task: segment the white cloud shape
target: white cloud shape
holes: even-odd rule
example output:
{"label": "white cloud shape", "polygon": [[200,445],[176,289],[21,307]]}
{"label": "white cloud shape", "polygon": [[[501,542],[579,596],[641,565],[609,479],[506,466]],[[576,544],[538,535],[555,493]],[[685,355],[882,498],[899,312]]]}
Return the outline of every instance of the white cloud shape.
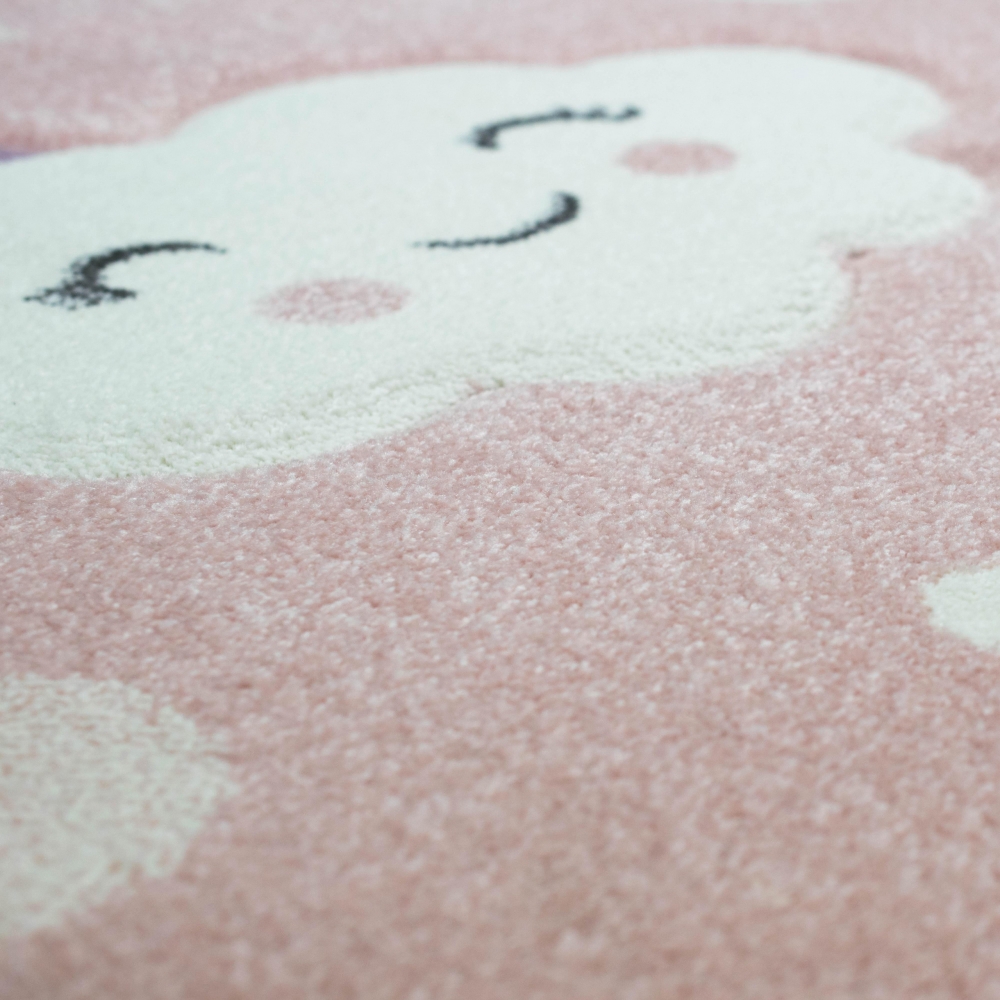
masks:
{"label": "white cloud shape", "polygon": [[58,924],[64,915],[98,904],[137,873],[155,877],[167,876],[180,864],[188,845],[222,798],[235,790],[226,764],[198,732],[193,722],[166,705],[156,710],[151,696],[115,681],[96,682],[76,676],[58,681],[27,674],[0,679],[0,939]]}
{"label": "white cloud shape", "polygon": [[984,651],[1000,652],[1000,567],[949,574],[939,581],[924,587],[924,598],[931,611],[933,625],[963,638]]}
{"label": "white cloud shape", "polygon": [[[964,171],[903,149],[905,138],[940,121],[946,108],[928,86],[890,69],[802,51],[735,47],[679,50],[626,56],[568,68],[449,65],[344,76],[262,91],[200,114],[165,142],[74,151],[5,163],[0,186],[0,466],[37,474],[94,478],[172,472],[202,474],[311,457],[415,424],[484,387],[530,381],[665,379],[760,362],[813,340],[835,325],[850,292],[836,258],[850,248],[907,243],[935,237],[970,218],[986,201],[983,187]],[[368,322],[305,324],[270,318],[259,304],[280,287],[345,279],[379,282],[394,303]],[[135,255],[100,272],[108,287],[129,289],[136,297],[69,310],[46,303],[44,290],[59,286],[70,264],[107,251],[181,241],[226,249]],[[732,154],[727,168],[672,176],[631,171],[621,160],[626,150],[657,144],[707,144]],[[548,115],[562,108],[576,118],[500,129],[493,149],[470,141],[477,126]],[[559,219],[525,240],[454,247],[425,245],[523,232],[551,215]]]}

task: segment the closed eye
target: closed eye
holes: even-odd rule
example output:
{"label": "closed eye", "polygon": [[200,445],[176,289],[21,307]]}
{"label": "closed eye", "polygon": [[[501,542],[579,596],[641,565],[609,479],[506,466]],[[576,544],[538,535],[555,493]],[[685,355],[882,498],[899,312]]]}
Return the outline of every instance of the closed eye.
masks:
{"label": "closed eye", "polygon": [[153,254],[200,250],[213,253],[226,253],[225,249],[210,244],[181,241],[153,244],[139,244],[110,250],[78,259],[71,264],[66,278],[60,284],[25,297],[25,301],[60,307],[71,310],[134,298],[138,293],[127,288],[111,287],[103,283],[103,274],[108,267],[139,257]]}
{"label": "closed eye", "polygon": [[[553,123],[577,121],[625,122],[641,115],[641,109],[630,105],[617,112],[611,112],[606,107],[596,106],[582,111],[564,107],[538,114],[504,119],[475,127],[467,138],[477,148],[488,150],[499,150],[498,139],[503,132],[517,128]],[[559,191],[553,197],[553,205],[549,213],[532,222],[502,234],[448,239],[437,239],[421,242],[415,246],[433,249],[461,249],[485,246],[499,246],[525,240],[577,219],[581,205],[579,196]]]}
{"label": "closed eye", "polygon": [[[78,259],[71,264],[66,278],[59,284],[25,297],[24,301],[65,308],[71,310],[134,298],[138,294],[131,289],[109,286],[102,281],[106,268],[133,258],[155,254],[198,250],[215,253],[226,253],[225,249],[209,244],[184,241],[172,241],[156,244],[139,244],[110,250]],[[575,121],[597,121],[624,122],[640,116],[642,110],[630,105],[615,114],[600,106],[581,111],[563,107],[539,114],[509,118],[475,127],[468,138],[471,143],[481,149],[498,150],[498,137],[506,130],[542,124]],[[432,249],[442,248],[457,249],[519,242],[575,220],[580,211],[580,199],[574,195],[559,191],[554,197],[552,211],[537,220],[500,235],[426,241],[415,245]]]}
{"label": "closed eye", "polygon": [[616,113],[612,113],[606,107],[596,106],[583,111],[579,111],[564,107],[543,113],[506,119],[479,126],[473,129],[468,138],[471,143],[480,149],[498,150],[498,138],[502,132],[516,128],[551,123],[575,121],[596,121],[623,122],[640,116],[642,112],[638,107],[628,106]]}

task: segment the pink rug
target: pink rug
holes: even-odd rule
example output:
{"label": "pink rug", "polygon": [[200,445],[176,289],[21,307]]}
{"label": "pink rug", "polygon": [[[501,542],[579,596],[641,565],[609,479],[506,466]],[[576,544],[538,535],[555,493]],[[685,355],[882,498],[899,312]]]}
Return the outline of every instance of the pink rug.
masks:
{"label": "pink rug", "polygon": [[1000,0],[325,0],[0,0],[0,933],[0,995],[11,1000],[923,1000],[1000,997],[1000,155]]}

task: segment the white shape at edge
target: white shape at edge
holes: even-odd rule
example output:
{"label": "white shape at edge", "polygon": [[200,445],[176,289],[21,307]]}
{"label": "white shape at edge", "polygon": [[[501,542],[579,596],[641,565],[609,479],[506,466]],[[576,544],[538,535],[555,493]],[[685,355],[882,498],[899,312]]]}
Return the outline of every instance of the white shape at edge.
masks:
{"label": "white shape at edge", "polygon": [[992,652],[1000,652],[1000,566],[987,569],[949,574],[936,583],[923,585],[924,598],[930,608],[932,624],[938,628],[948,631],[969,641],[979,649]]}
{"label": "white shape at edge", "polygon": [[165,877],[177,868],[190,844],[222,798],[235,792],[229,766],[189,719],[168,706],[156,707],[150,695],[116,681],[94,681],[75,676],[56,681],[28,673],[0,679],[0,938],[22,935],[59,924],[65,916],[98,905],[137,875]]}

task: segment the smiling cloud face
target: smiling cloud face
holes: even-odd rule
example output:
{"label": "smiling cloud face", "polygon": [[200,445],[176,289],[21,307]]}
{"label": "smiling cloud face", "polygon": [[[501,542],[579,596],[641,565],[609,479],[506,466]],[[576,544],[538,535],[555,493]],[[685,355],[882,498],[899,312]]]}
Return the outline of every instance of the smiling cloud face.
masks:
{"label": "smiling cloud face", "polygon": [[905,151],[904,139],[941,119],[944,108],[929,88],[892,70],[796,51],[724,48],[645,54],[559,69],[485,65],[443,66],[333,78],[260,92],[197,116],[168,141],[137,146],[97,148],[14,161],[0,167],[0,269],[0,466],[37,474],[90,477],[172,473],[201,474],[307,458],[415,424],[482,388],[527,381],[663,379],[763,361],[816,338],[836,323],[850,291],[836,259],[849,249],[930,239],[972,217],[985,201],[981,186],[962,170]]}

